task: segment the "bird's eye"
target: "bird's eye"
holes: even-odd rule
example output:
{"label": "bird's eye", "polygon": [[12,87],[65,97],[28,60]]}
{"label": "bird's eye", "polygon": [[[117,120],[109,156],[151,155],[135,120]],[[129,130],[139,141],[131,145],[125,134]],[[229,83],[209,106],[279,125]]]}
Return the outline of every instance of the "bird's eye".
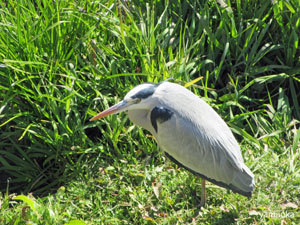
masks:
{"label": "bird's eye", "polygon": [[134,99],[133,99],[132,103],[135,104],[139,103],[141,100],[141,98],[136,98]]}

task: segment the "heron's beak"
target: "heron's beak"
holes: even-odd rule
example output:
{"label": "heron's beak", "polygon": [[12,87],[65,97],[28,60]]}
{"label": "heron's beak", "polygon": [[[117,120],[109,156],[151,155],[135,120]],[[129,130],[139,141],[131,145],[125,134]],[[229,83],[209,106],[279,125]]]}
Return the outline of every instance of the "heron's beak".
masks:
{"label": "heron's beak", "polygon": [[95,116],[90,119],[90,121],[92,121],[102,118],[111,114],[114,114],[119,113],[126,110],[129,105],[130,104],[126,101],[124,100],[120,102],[111,107]]}

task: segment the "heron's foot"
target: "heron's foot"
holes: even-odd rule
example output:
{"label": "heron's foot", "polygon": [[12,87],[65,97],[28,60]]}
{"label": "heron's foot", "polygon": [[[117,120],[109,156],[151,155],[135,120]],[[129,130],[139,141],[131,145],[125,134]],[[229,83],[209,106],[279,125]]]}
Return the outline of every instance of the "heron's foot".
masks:
{"label": "heron's foot", "polygon": [[201,193],[201,200],[197,195],[195,190],[195,193],[193,194],[197,200],[198,203],[200,200],[200,204],[197,204],[197,208],[199,208],[201,212],[201,207],[202,209],[205,205],[206,201],[206,194],[205,183],[205,179],[202,179],[202,183],[201,186],[202,186],[201,190],[202,188]]}
{"label": "heron's foot", "polygon": [[206,200],[206,199],[201,197],[201,200],[199,206],[201,208],[205,206]]}
{"label": "heron's foot", "polygon": [[202,211],[205,207],[205,201],[202,199],[199,198],[201,197],[197,197],[198,203],[197,203],[195,212],[194,217],[198,217]]}
{"label": "heron's foot", "polygon": [[201,199],[199,195],[199,197],[195,195],[196,198],[198,203],[196,206],[201,212],[201,209],[205,207],[206,201],[206,196],[203,196],[201,193]]}

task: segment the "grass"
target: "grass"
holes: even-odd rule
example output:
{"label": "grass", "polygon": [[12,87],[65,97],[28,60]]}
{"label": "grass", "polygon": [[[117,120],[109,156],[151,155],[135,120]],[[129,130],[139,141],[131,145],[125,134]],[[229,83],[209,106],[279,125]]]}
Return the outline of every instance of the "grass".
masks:
{"label": "grass", "polygon": [[[299,108],[300,78],[299,42],[300,6],[297,1],[227,1],[228,8],[216,1],[74,1],[14,1],[8,0],[0,3],[0,188],[0,224],[271,224],[298,224],[300,220],[300,149]],[[206,207],[199,211],[200,179],[172,163],[162,154],[149,133],[131,124],[124,114],[111,116],[95,123],[89,122],[91,116],[118,101],[134,86],[145,81],[161,81],[171,77],[179,84],[193,84],[187,87],[214,107],[231,128],[240,143],[245,162],[255,174],[256,187],[251,200],[210,184],[207,189],[208,199]]]}

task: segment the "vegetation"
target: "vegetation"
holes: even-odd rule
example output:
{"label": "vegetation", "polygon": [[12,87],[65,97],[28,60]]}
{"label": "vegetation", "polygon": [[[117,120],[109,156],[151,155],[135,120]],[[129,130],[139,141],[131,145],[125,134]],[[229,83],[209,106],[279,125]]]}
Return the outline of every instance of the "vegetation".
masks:
{"label": "vegetation", "polygon": [[[236,1],[161,1],[116,1],[112,0],[82,1],[73,0],[57,1],[5,0],[0,3],[0,218],[0,224],[300,224],[300,126],[300,52],[299,47],[300,27],[300,2],[295,0]],[[165,159],[151,135],[146,131],[131,124],[124,114],[111,116],[96,122],[88,122],[93,115],[118,101],[134,86],[145,81],[159,82],[172,77],[174,82],[185,85],[211,105],[231,127],[240,144],[245,161],[255,175],[256,187],[251,200],[211,184],[208,185],[208,200],[205,208],[199,209],[200,179]]]}

